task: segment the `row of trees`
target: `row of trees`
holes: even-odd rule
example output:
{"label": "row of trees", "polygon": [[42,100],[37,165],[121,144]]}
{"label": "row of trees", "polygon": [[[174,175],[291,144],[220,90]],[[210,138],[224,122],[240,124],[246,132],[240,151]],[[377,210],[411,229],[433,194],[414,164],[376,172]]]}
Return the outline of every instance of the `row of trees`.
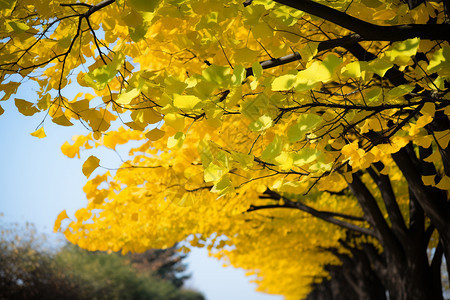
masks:
{"label": "row of trees", "polygon": [[0,244],[0,299],[135,299],[200,300],[204,299],[200,293],[182,288],[184,280],[188,278],[184,272],[186,267],[182,264],[183,257],[176,252],[176,247],[165,250],[150,250],[138,255],[134,254],[123,256],[117,253],[89,252],[73,245],[66,245],[61,248],[50,247],[48,242],[44,236],[39,236],[30,224],[22,229],[16,226],[2,229]]}
{"label": "row of trees", "polygon": [[[70,242],[90,250],[143,252],[150,248],[164,248],[186,239],[195,247],[208,247],[218,258],[256,273],[260,291],[282,294],[291,299],[347,295],[368,299],[426,299],[443,299],[441,263],[450,269],[450,165],[449,78],[450,46],[449,1],[345,0],[275,0],[222,1],[208,0],[111,0],[82,2],[10,0],[1,3],[0,75],[3,100],[10,100],[25,80],[36,82],[36,100],[13,99],[19,111],[28,116],[40,113],[45,116],[32,136],[45,137],[44,127],[52,122],[65,127],[79,121],[88,131],[61,148],[68,157],[80,156],[80,152],[102,146],[112,149],[130,142],[130,157],[117,168],[101,165],[101,160],[92,154],[81,167],[88,179],[95,172],[84,188],[89,203],[72,217],[60,213],[55,228],[63,231]],[[67,87],[86,87],[74,98],[66,98]]]}

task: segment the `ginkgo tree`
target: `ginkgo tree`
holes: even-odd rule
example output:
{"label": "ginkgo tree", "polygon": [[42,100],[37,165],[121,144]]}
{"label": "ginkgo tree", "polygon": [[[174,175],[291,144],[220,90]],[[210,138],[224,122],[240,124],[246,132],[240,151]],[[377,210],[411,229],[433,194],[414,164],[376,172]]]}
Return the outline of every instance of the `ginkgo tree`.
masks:
{"label": "ginkgo tree", "polygon": [[[101,171],[83,187],[89,203],[70,218],[63,211],[58,217],[54,229],[63,231],[68,240],[86,249],[141,252],[151,248],[165,248],[184,240],[194,247],[207,247],[216,256],[255,275],[261,291],[286,295],[287,300],[302,298],[337,269],[356,299],[385,299],[387,290],[390,299],[442,299],[441,266],[444,256],[450,270],[450,206],[449,122],[450,32],[448,1],[339,0],[335,1],[289,0],[218,1],[212,0],[154,0],[54,1],[4,0],[0,2],[0,73],[2,100],[14,101],[20,113],[41,116],[40,126],[32,135],[43,139],[45,126],[82,124],[87,131],[61,146],[64,154],[73,158],[86,150],[93,151],[81,169],[86,176]],[[112,148],[129,143],[131,156],[114,170],[106,170],[92,148],[101,147]],[[13,98],[27,80],[37,84],[36,101]],[[83,92],[67,99],[66,90],[75,86]]]}

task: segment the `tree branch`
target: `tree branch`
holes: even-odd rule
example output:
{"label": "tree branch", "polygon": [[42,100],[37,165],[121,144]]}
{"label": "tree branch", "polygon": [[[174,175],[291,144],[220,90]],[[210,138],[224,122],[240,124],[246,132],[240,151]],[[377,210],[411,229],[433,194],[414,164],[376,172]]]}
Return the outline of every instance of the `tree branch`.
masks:
{"label": "tree branch", "polygon": [[312,15],[322,18],[335,24],[359,34],[364,40],[381,41],[400,41],[417,37],[427,40],[443,40],[450,41],[450,24],[410,24],[391,26],[384,26],[372,24],[349,15],[345,13],[321,4],[315,2],[311,0],[276,0],[274,1],[305,12]]}
{"label": "tree branch", "polygon": [[97,4],[90,7],[90,9],[83,15],[87,18],[88,17],[97,11],[109,5],[110,5],[116,1],[114,0],[105,0]]}
{"label": "tree branch", "polygon": [[349,188],[357,199],[368,221],[374,229],[377,237],[387,251],[389,253],[393,254],[396,259],[400,259],[403,258],[402,248],[398,240],[384,218],[374,197],[361,180],[357,174],[353,173],[352,182],[348,183]]}
{"label": "tree branch", "polygon": [[[376,184],[381,193],[383,199],[392,225],[392,229],[401,241],[404,246],[407,242],[407,228],[399,207],[394,193],[392,187],[389,176],[378,173],[373,169],[370,166],[367,170],[370,175]],[[374,164],[374,166],[379,173],[385,166],[380,162]]]}
{"label": "tree branch", "polygon": [[[265,209],[283,208],[292,209],[297,209],[297,207],[292,207],[294,206],[285,203],[284,205],[277,204],[273,205],[261,205],[255,206],[253,205],[246,211],[249,212]],[[351,220],[364,222],[365,220],[364,218],[360,217],[352,216],[350,215],[333,212],[325,211],[317,211],[324,215],[326,215],[332,217],[337,217]]]}
{"label": "tree branch", "polygon": [[[320,219],[325,221],[336,225],[349,230],[358,232],[367,235],[374,236],[374,232],[372,230],[365,228],[334,218],[333,213],[319,211],[298,201],[293,201],[290,199],[285,197],[274,191],[268,189],[263,193],[269,196],[273,199],[278,200],[282,199],[285,203],[284,207],[289,208],[295,208],[300,210]],[[251,207],[248,211],[253,211],[258,209],[256,206],[252,209]],[[351,216],[345,215],[347,218],[356,218]],[[340,214],[342,218],[345,214]]]}
{"label": "tree branch", "polygon": [[415,168],[415,164],[413,159],[417,160],[417,158],[412,158],[405,148],[403,148],[396,153],[392,154],[393,159],[403,174],[407,181],[410,189],[411,189],[420,205],[436,227],[441,235],[447,235],[447,239],[450,238],[448,231],[446,213],[446,198],[439,189],[427,187],[423,184],[421,177],[421,172]]}
{"label": "tree branch", "polygon": [[[318,52],[323,51],[337,47],[349,48],[363,40],[360,35],[356,34],[352,34],[341,38],[332,39],[320,42],[317,48]],[[267,69],[286,64],[302,59],[301,55],[297,52],[284,56],[277,58],[273,58],[269,60],[261,61],[260,64],[263,69]],[[247,67],[246,70],[246,77],[253,75],[253,71],[251,67]],[[376,56],[372,54],[371,56],[367,56],[369,60],[376,58]],[[358,56],[357,58],[361,60]]]}

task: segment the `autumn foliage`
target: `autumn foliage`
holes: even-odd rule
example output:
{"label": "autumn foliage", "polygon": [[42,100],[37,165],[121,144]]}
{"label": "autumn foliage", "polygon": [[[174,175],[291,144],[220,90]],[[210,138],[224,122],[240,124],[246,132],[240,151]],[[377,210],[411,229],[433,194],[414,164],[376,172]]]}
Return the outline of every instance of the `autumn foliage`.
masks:
{"label": "autumn foliage", "polygon": [[[442,257],[450,263],[450,206],[449,122],[450,34],[448,1],[340,0],[336,1],[286,0],[221,1],[209,0],[110,0],[85,2],[8,0],[0,2],[0,71],[2,100],[12,100],[25,81],[37,82],[36,101],[13,99],[21,114],[45,116],[41,127],[31,135],[45,137],[44,128],[55,123],[65,127],[79,121],[87,130],[62,146],[63,153],[72,158],[89,149],[130,144],[130,157],[114,170],[106,170],[94,150],[81,169],[89,179],[84,189],[89,203],[72,217],[60,213],[54,229],[63,231],[68,240],[85,249],[142,252],[150,248],[165,248],[185,239],[194,247],[207,247],[219,258],[255,273],[261,291],[285,295],[288,300],[305,297],[340,265],[340,270],[354,275],[339,277],[358,299],[384,299],[387,290],[391,299],[442,299],[441,270]],[[74,97],[66,98],[70,86],[82,91]]]}

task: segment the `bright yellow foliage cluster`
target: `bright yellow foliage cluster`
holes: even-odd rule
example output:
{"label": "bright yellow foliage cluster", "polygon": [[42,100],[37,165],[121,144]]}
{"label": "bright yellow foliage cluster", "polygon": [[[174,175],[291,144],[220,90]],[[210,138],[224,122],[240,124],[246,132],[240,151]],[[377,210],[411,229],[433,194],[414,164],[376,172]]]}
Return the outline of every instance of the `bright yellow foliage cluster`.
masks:
{"label": "bright yellow foliage cluster", "polygon": [[[450,137],[449,129],[431,137],[424,128],[441,108],[448,117],[450,109],[440,104],[450,101],[449,94],[443,95],[445,80],[449,80],[450,47],[447,43],[414,38],[399,42],[368,41],[360,43],[378,58],[368,61],[359,60],[341,46],[322,50],[320,42],[342,38],[352,32],[330,22],[269,0],[255,0],[247,7],[240,1],[194,0],[118,0],[90,13],[94,4],[107,3],[90,0],[70,5],[65,1],[0,0],[0,73],[2,100],[8,100],[26,79],[39,84],[37,103],[15,98],[15,105],[26,116],[41,112],[58,125],[67,126],[80,121],[90,132],[62,145],[64,155],[75,157],[82,150],[103,146],[111,149],[135,140],[142,142],[130,151],[131,158],[114,171],[108,171],[89,180],[84,189],[89,203],[77,212],[64,232],[68,240],[90,250],[141,251],[155,247],[167,247],[187,239],[193,247],[207,247],[233,265],[255,271],[260,291],[285,295],[287,299],[297,299],[307,294],[311,283],[325,274],[322,265],[339,262],[333,255],[320,249],[339,246],[338,239],[345,237],[345,229],[328,223],[299,210],[283,208],[254,209],[261,206],[282,205],[284,200],[265,197],[268,190],[317,210],[359,217],[363,212],[351,194],[339,195],[355,173],[381,161],[387,167],[381,173],[391,175],[401,208],[407,205],[407,191],[398,170],[394,168],[390,156],[409,142],[436,149],[429,161],[438,163],[437,148],[447,148]],[[377,25],[424,24],[431,18],[441,19],[443,3],[427,1],[411,11],[402,1],[368,0],[318,2]],[[382,76],[397,65],[410,82],[395,87]],[[299,57],[291,63],[264,70],[258,62],[295,54]],[[102,161],[91,155],[83,165],[83,172],[88,178]],[[423,178],[425,183],[449,191],[450,178],[445,176],[436,184],[434,178]],[[79,85],[90,89],[70,100],[64,96],[67,88]],[[375,145],[363,137],[372,131],[387,137],[387,141]],[[414,62],[412,57],[419,52],[425,54],[428,61]],[[348,222],[367,229],[368,223],[355,220]],[[46,135],[42,127],[31,135],[41,138]],[[58,218],[56,229],[67,216],[64,211]],[[366,177],[366,182],[376,196],[374,184]],[[440,98],[438,105],[425,93]],[[419,117],[409,117],[409,111],[415,111]]]}

